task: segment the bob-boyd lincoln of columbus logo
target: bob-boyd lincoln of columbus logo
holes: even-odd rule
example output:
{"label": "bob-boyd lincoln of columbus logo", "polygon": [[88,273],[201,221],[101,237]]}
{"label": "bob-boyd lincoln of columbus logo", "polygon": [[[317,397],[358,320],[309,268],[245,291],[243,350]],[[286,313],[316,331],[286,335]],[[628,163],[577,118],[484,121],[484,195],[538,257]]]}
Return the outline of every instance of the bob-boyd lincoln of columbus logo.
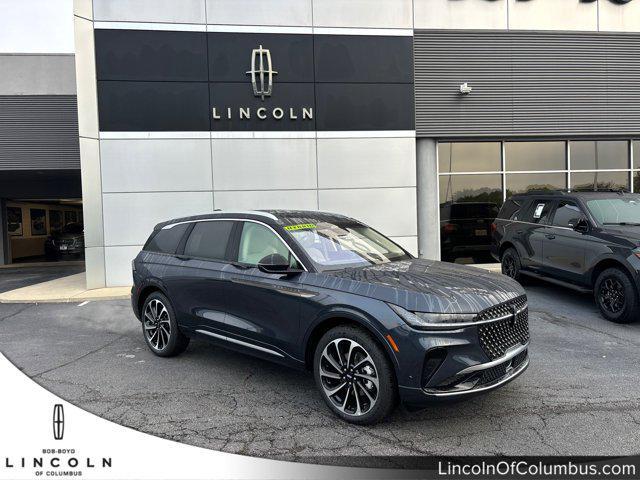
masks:
{"label": "bob-boyd lincoln of columbus logo", "polygon": [[[214,122],[225,119],[230,120],[237,118],[241,120],[251,120],[253,113],[258,120],[265,120],[269,118],[280,120],[287,119],[292,121],[299,120],[313,120],[313,107],[286,107],[276,106],[270,109],[263,107],[257,108],[254,113],[251,107],[226,107],[219,110],[213,106],[212,111]],[[250,70],[246,71],[250,78],[254,97],[258,97],[264,102],[266,97],[271,97],[274,90],[274,77],[279,73],[274,69],[270,50],[260,46],[251,50]]]}

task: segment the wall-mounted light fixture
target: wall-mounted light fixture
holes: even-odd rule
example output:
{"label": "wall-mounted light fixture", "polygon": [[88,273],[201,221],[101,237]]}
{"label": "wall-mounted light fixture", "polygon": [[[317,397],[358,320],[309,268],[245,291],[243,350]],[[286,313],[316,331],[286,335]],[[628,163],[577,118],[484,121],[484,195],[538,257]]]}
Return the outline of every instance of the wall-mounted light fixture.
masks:
{"label": "wall-mounted light fixture", "polygon": [[465,83],[461,84],[459,88],[461,94],[467,95],[471,93],[472,91],[473,90],[471,86],[470,87],[466,81]]}

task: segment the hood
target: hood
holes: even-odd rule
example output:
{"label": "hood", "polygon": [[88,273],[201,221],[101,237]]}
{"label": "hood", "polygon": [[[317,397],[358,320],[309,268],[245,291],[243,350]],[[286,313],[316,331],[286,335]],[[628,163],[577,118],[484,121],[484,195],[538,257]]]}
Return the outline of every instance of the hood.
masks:
{"label": "hood", "polygon": [[640,226],[630,225],[626,226],[622,225],[607,225],[602,229],[602,233],[609,235],[625,240],[629,242],[634,246],[640,246]]}
{"label": "hood", "polygon": [[524,289],[515,281],[503,275],[474,267],[421,259],[413,259],[372,266],[346,269],[338,271],[324,273],[327,283],[321,286],[347,291],[398,305],[410,311],[438,313],[475,313],[525,294]]}
{"label": "hood", "polygon": [[81,239],[83,238],[83,234],[79,233],[69,233],[55,232],[57,233],[53,233],[50,237],[55,240],[66,240]]}

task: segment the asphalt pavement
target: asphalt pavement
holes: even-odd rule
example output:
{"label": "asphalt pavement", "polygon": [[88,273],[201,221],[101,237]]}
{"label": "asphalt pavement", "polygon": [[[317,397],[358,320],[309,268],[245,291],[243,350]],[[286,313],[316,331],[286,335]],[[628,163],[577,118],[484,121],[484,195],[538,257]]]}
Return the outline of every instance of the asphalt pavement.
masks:
{"label": "asphalt pavement", "polygon": [[523,376],[498,391],[466,401],[435,406],[417,413],[398,409],[385,423],[371,427],[352,426],[334,417],[321,401],[311,374],[288,369],[194,340],[183,355],[168,359],[156,357],[147,350],[140,329],[127,300],[92,302],[85,304],[0,304],[0,351],[33,380],[72,403],[109,420],[148,433],[194,445],[227,452],[291,460],[305,460],[321,457],[344,458],[346,463],[353,463],[354,456],[441,455],[628,455],[640,453],[640,324],[616,325],[601,319],[591,297],[538,282],[526,286],[530,301],[531,365]]}

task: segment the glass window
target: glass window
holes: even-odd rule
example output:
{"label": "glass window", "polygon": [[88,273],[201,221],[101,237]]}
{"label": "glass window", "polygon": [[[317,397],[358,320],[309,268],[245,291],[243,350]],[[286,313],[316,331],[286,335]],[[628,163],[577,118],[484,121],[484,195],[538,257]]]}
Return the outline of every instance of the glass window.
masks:
{"label": "glass window", "polygon": [[634,194],[632,195],[626,195],[613,198],[588,200],[586,203],[589,210],[598,222],[602,224],[617,224],[628,223],[636,225],[640,224],[640,195]]}
{"label": "glass window", "polygon": [[562,190],[567,188],[565,173],[538,173],[534,174],[507,174],[506,179],[507,197],[519,193],[525,193],[534,190],[544,191],[555,190]]}
{"label": "glass window", "polygon": [[[162,253],[174,254],[175,253],[179,243],[190,224],[180,224],[169,228],[159,230],[156,234],[151,237],[143,249],[147,251]],[[65,228],[75,225],[78,226],[79,224],[70,223]]]}
{"label": "glass window", "polygon": [[206,221],[202,222],[198,222],[194,227],[185,245],[184,255],[193,257],[215,260],[225,260],[227,247],[229,242],[231,231],[234,224],[232,221]]}
{"label": "glass window", "polygon": [[448,203],[479,202],[490,204],[499,207],[502,203],[503,198],[502,191],[502,176],[499,174],[491,175],[444,175],[439,177],[439,191],[441,207]]}
{"label": "glass window", "polygon": [[640,172],[636,172],[633,180],[634,182],[634,192],[640,192]]}
{"label": "glass window", "polygon": [[364,225],[357,223],[323,219],[321,222],[307,224],[302,228],[289,231],[297,243],[307,254],[320,270],[343,269],[341,268],[382,264],[411,258],[397,245],[379,233]]}
{"label": "glass window", "polygon": [[8,234],[11,236],[19,236],[23,235],[22,209],[19,207],[7,207],[6,210],[7,214]]}
{"label": "glass window", "polygon": [[580,208],[573,202],[563,200],[559,204],[554,215],[552,224],[556,226],[565,227],[571,227],[571,228],[577,224],[578,220],[584,216]]}
{"label": "glass window", "polygon": [[629,176],[628,172],[581,172],[579,173],[571,172],[571,184],[573,190],[603,190],[612,189],[616,190],[625,189],[629,189]]}
{"label": "glass window", "polygon": [[633,148],[633,158],[634,168],[639,169],[640,169],[640,141],[634,141],[632,142]]}
{"label": "glass window", "polygon": [[629,169],[629,162],[628,141],[575,141],[570,143],[571,155],[571,170],[610,169]]}
{"label": "glass window", "polygon": [[525,217],[525,221],[533,223],[537,223],[544,224],[548,223],[549,216],[551,212],[553,204],[553,200],[534,200],[531,205]]}
{"label": "glass window", "polygon": [[562,170],[566,169],[566,161],[565,142],[505,142],[505,159],[507,171],[533,171]]}
{"label": "glass window", "polygon": [[63,226],[63,221],[62,212],[58,210],[50,210],[49,213],[50,228],[52,232],[56,232],[61,230]]}
{"label": "glass window", "polygon": [[30,209],[31,225],[31,235],[46,235],[47,231],[46,222],[46,210],[42,209]]}
{"label": "glass window", "polygon": [[438,143],[438,150],[439,171],[442,173],[459,172],[498,171],[502,170],[501,159],[501,142],[460,142],[458,143]]}
{"label": "glass window", "polygon": [[298,268],[298,265],[290,251],[280,238],[270,229],[263,225],[251,222],[244,222],[239,246],[238,257],[238,262],[250,265],[257,265],[270,255],[276,254],[284,257],[292,268]]}

